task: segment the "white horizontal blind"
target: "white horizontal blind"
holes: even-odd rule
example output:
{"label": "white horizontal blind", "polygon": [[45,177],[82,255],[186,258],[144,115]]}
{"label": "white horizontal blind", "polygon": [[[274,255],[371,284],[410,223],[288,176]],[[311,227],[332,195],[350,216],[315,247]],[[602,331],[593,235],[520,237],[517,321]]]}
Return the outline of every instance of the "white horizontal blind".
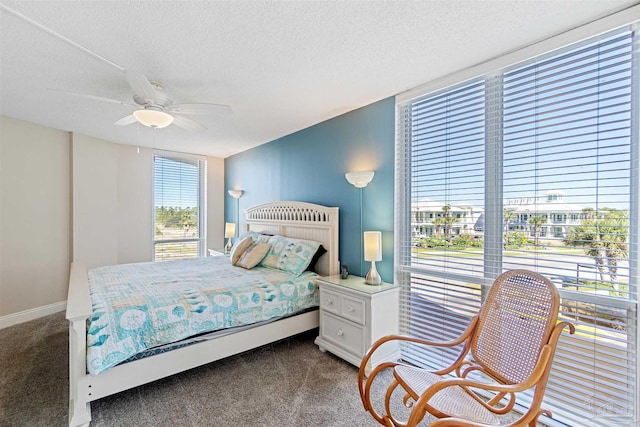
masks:
{"label": "white horizontal blind", "polygon": [[[404,332],[439,341],[451,339],[461,333],[480,306],[480,287],[483,275],[482,248],[475,236],[481,234],[481,217],[484,195],[485,86],[483,80],[475,80],[438,94],[416,100],[403,107],[410,137],[405,142],[408,156],[404,156],[405,166],[410,172],[410,244],[400,249],[402,271],[410,277],[411,287],[403,289],[401,306]],[[416,363],[445,363],[453,354],[451,350],[442,352],[408,344],[404,349],[404,357]],[[475,255],[470,257],[468,245],[476,244]]]}
{"label": "white horizontal blind", "polygon": [[154,155],[154,261],[189,258],[203,256],[204,251],[203,214],[203,186],[206,167],[205,161],[175,156]]}
{"label": "white horizontal blind", "polygon": [[[638,112],[633,109],[638,69],[634,69],[634,34],[625,30],[501,70],[476,81],[468,82],[398,104],[396,176],[404,182],[396,184],[396,279],[401,286],[401,332],[443,341],[459,334],[482,302],[482,284],[489,284],[498,272],[521,267],[542,273],[556,283],[562,295],[561,317],[576,324],[578,334],[562,336],[543,406],[553,411],[554,418],[571,425],[630,425],[636,420],[637,378],[637,262],[627,256],[638,253],[637,217],[638,206],[638,141],[633,129],[638,126]],[[402,357],[414,364],[436,368],[451,361],[452,354],[432,352],[406,346]],[[450,213],[465,210],[474,219],[472,228],[450,218]]]}
{"label": "white horizontal blind", "polygon": [[576,325],[578,331],[574,336],[562,338],[543,404],[558,417],[575,425],[583,424],[608,426],[632,421],[637,357],[636,302],[631,296],[628,256],[630,229],[629,217],[631,194],[631,114],[633,33],[625,32],[600,38],[551,56],[539,58],[506,71],[503,76],[503,188],[505,200],[504,269],[523,268],[535,270],[552,279],[562,291],[562,317]]}

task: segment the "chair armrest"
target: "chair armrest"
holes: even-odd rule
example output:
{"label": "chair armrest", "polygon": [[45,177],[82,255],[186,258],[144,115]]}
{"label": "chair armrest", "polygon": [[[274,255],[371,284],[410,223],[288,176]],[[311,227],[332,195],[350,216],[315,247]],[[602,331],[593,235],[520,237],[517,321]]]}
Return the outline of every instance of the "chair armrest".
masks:
{"label": "chair armrest", "polygon": [[439,391],[447,387],[456,386],[478,388],[490,391],[507,394],[520,392],[528,389],[534,386],[545,372],[553,354],[553,349],[547,344],[542,349],[532,373],[526,380],[520,383],[510,384],[502,384],[495,382],[483,382],[471,380],[467,378],[447,378],[432,385],[422,394],[421,398],[428,400]]}
{"label": "chair armrest", "polygon": [[381,338],[374,342],[364,357],[368,360],[371,354],[377,350],[381,345],[389,341],[405,341],[429,346],[444,347],[454,347],[466,341],[470,336],[472,331],[474,330],[478,320],[478,316],[474,316],[471,320],[465,331],[458,337],[453,340],[440,342],[438,341],[432,341],[411,336],[403,335],[388,335]]}
{"label": "chair armrest", "polygon": [[459,345],[464,342],[470,337],[472,332],[475,328],[478,321],[478,316],[476,315],[471,320],[465,331],[460,336],[453,340],[445,342],[440,342],[427,340],[405,335],[388,335],[381,338],[374,342],[363,358],[360,365],[360,370],[363,370],[367,364],[372,354],[383,344],[390,341],[403,341],[430,346],[443,347],[453,347]]}
{"label": "chair armrest", "polygon": [[[474,316],[471,320],[466,330],[458,337],[452,341],[444,342],[439,342],[422,339],[405,335],[388,335],[381,338],[374,342],[368,350],[362,360],[359,368],[358,379],[359,390],[361,397],[365,395],[365,370],[370,358],[378,348],[387,342],[392,341],[402,341],[415,343],[424,345],[440,347],[451,347],[459,345],[467,341],[477,324],[478,320],[478,316]],[[380,371],[397,365],[397,363],[387,362],[375,367],[370,374],[371,378],[375,377]]]}

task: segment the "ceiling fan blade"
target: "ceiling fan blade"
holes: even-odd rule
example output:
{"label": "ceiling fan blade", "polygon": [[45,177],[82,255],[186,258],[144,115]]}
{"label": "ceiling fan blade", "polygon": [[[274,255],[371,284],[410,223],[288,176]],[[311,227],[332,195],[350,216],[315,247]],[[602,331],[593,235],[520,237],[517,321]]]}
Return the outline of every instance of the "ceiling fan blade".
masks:
{"label": "ceiling fan blade", "polygon": [[139,73],[129,70],[125,70],[125,76],[129,84],[133,90],[136,95],[144,99],[149,103],[157,104],[157,95],[155,90],[153,86],[145,76]]}
{"label": "ceiling fan blade", "polygon": [[134,104],[129,104],[119,100],[92,95],[57,89],[50,88],[47,90],[58,92],[64,94],[83,98],[87,99],[94,100],[116,104],[130,106],[134,106]]}
{"label": "ceiling fan blade", "polygon": [[115,122],[114,125],[128,125],[137,122],[136,118],[131,114],[120,119]]}
{"label": "ceiling fan blade", "polygon": [[176,115],[174,115],[174,119],[172,123],[182,128],[193,131],[203,131],[207,129],[206,127],[188,118]]}
{"label": "ceiling fan blade", "polygon": [[183,104],[176,104],[168,106],[165,110],[170,113],[174,113],[192,115],[228,114],[232,113],[231,107],[223,104],[201,103],[185,103]]}

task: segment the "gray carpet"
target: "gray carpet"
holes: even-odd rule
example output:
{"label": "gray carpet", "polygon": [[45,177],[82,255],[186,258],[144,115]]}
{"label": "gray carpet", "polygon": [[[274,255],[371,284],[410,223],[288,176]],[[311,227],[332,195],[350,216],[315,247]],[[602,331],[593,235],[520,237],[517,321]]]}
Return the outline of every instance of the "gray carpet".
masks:
{"label": "gray carpet", "polygon": [[[92,403],[92,426],[160,426],[169,425],[192,426],[378,426],[362,408],[357,388],[357,368],[328,353],[321,353],[313,343],[317,332],[303,334],[96,401]],[[63,312],[0,330],[0,426],[67,426],[68,394],[68,325]]]}
{"label": "gray carpet", "polygon": [[[135,426],[257,426],[354,427],[379,426],[362,407],[357,387],[357,368],[329,353],[322,353],[313,342],[318,330],[293,337],[111,396],[92,402],[92,427]],[[0,330],[0,426],[66,426],[68,421],[68,325],[63,312]],[[373,385],[374,394],[383,398],[385,383]],[[391,408],[402,417],[402,405]],[[421,426],[428,425],[431,418],[426,416]],[[392,375],[382,376],[383,381],[389,380]]]}

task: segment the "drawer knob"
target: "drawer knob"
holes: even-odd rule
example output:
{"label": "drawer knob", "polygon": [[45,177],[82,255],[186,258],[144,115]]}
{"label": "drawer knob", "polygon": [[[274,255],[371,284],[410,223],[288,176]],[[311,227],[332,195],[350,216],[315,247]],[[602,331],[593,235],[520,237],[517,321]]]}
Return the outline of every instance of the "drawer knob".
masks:
{"label": "drawer knob", "polygon": [[351,305],[349,305],[347,309],[349,312],[353,312],[354,310],[353,306]]}
{"label": "drawer knob", "polygon": [[343,336],[344,334],[343,330],[339,328],[338,329],[337,333],[339,337],[340,336]]}
{"label": "drawer knob", "polygon": [[326,301],[327,304],[330,305],[333,303],[333,302],[331,298],[327,298]]}

